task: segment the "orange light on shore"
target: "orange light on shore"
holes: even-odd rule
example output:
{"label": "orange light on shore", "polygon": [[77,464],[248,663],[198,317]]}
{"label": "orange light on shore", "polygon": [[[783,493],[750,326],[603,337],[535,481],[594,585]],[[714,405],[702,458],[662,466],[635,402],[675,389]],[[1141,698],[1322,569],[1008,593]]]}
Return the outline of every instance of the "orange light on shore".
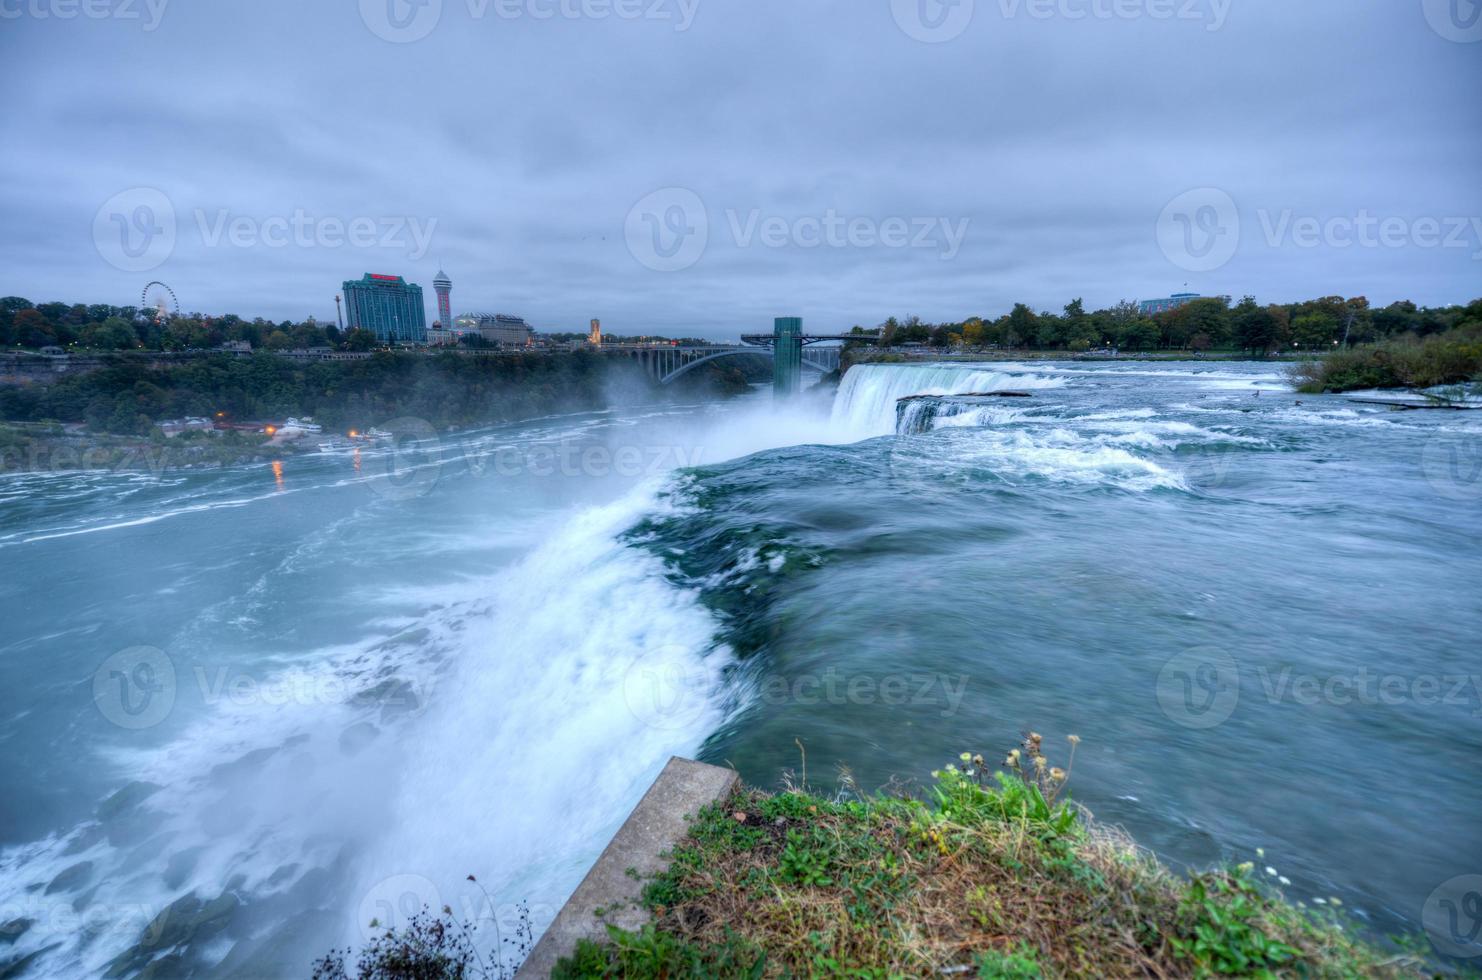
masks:
{"label": "orange light on shore", "polygon": [[359,433],[355,430],[351,430],[348,434],[350,438],[357,438]]}
{"label": "orange light on shore", "polygon": [[277,428],[270,425],[265,427],[265,434],[272,435],[276,434]]}

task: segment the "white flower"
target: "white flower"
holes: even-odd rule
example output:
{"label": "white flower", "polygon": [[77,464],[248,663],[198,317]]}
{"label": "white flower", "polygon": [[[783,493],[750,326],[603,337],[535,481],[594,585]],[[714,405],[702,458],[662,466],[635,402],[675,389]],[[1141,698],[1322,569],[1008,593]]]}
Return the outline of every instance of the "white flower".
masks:
{"label": "white flower", "polygon": [[1281,885],[1286,886],[1291,886],[1291,880],[1284,876],[1280,876],[1278,879]]}
{"label": "white flower", "polygon": [[1278,876],[1278,872],[1273,867],[1267,866],[1264,870],[1267,875],[1273,877]]}
{"label": "white flower", "polygon": [[1312,900],[1315,905],[1326,905],[1327,903],[1325,899],[1321,897],[1316,897]]}

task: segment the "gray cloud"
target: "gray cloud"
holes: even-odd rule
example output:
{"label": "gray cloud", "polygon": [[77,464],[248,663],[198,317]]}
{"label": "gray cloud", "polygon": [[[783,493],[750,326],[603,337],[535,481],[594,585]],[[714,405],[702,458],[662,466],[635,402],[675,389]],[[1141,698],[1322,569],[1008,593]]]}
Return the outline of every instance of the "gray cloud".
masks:
{"label": "gray cloud", "polygon": [[[153,31],[143,1],[95,0],[115,16],[58,18],[67,0],[0,0],[0,46],[13,88],[0,124],[0,212],[6,216],[0,291],[42,301],[131,302],[149,277],[168,280],[189,310],[332,319],[338,283],[367,271],[402,273],[428,289],[440,261],[454,278],[456,307],[518,311],[545,329],[578,329],[593,315],[617,332],[665,331],[730,336],[794,312],[818,327],[845,327],[911,311],[933,320],[1000,312],[1016,301],[1056,308],[1077,294],[1095,306],[1182,288],[1284,301],[1335,292],[1440,304],[1482,295],[1482,239],[1431,245],[1424,220],[1482,217],[1482,43],[1450,40],[1431,0],[1362,4],[1333,0],[1162,0],[1175,15],[1155,18],[1161,0],[976,0],[965,28],[944,43],[923,43],[901,26],[891,0],[700,0],[681,31],[678,0],[645,1],[670,19],[564,16],[599,0],[446,0],[425,38],[387,41],[386,0],[169,2]],[[120,270],[94,242],[94,218],[108,199],[136,187],[160,189],[175,208],[176,244],[158,268]],[[1235,201],[1241,226],[1235,255],[1215,269],[1195,272],[1160,249],[1157,224],[1168,203],[1192,188],[1218,188]],[[676,271],[656,271],[629,234],[671,236],[670,211],[629,220],[634,204],[667,187],[698,194],[710,232],[702,254]],[[1368,216],[1406,222],[1402,245],[1349,244],[1328,234],[1314,247],[1266,233],[1282,214],[1326,224]],[[891,220],[968,222],[961,249],[880,245]],[[783,245],[739,244],[731,228],[754,217],[787,224]],[[832,215],[871,232],[809,247],[812,228]],[[224,214],[256,230],[236,244],[201,233]],[[379,228],[371,245],[339,244],[333,231],[360,218]],[[271,243],[271,228],[300,216],[314,229],[308,242]],[[406,219],[435,224],[425,252],[387,228]]]}

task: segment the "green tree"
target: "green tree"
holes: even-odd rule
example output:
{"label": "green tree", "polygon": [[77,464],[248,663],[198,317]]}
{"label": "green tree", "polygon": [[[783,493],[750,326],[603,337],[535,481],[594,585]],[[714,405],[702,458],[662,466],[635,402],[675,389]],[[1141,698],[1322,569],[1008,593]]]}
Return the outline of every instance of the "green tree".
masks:
{"label": "green tree", "polygon": [[354,328],[346,332],[344,346],[349,351],[363,352],[373,350],[377,342],[374,334],[361,328]]}
{"label": "green tree", "polygon": [[1150,349],[1157,346],[1161,335],[1158,327],[1150,318],[1140,317],[1122,325],[1116,339],[1118,346],[1125,349],[1136,350]]}
{"label": "green tree", "polygon": [[21,310],[14,315],[13,330],[16,342],[25,347],[38,348],[55,343],[56,337],[52,326],[39,310],[33,308]]}
{"label": "green tree", "polygon": [[1037,317],[1031,309],[1022,303],[1016,303],[1007,318],[1002,341],[1006,346],[1017,347],[1033,342],[1038,333],[1037,324]]}
{"label": "green tree", "polygon": [[1333,314],[1324,310],[1315,310],[1295,317],[1291,321],[1292,339],[1300,346],[1307,349],[1325,349],[1337,343],[1339,328],[1339,320]]}

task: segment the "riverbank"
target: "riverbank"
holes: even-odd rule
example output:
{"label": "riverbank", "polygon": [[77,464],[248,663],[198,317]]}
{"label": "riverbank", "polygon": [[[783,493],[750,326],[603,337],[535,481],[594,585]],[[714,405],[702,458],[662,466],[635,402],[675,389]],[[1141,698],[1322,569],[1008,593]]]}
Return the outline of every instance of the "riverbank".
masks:
{"label": "riverbank", "polygon": [[563,412],[598,410],[615,406],[690,397],[723,397],[748,391],[751,382],[770,375],[747,362],[703,365],[669,386],[661,386],[632,361],[579,350],[554,357],[535,354],[491,357],[378,353],[365,360],[300,363],[268,354],[237,357],[223,355],[163,367],[142,359],[113,364],[46,384],[32,383],[0,387],[0,419],[25,422],[85,422],[92,431],[147,436],[156,422],[193,416],[237,420],[312,416],[329,431],[361,430],[409,417],[443,432],[452,427],[523,420]]}
{"label": "riverbank", "polygon": [[273,437],[268,421],[254,423],[266,432],[189,430],[167,437],[159,423],[193,416],[233,422],[314,418],[327,437],[390,427],[396,434],[444,432],[578,411],[688,399],[726,398],[749,392],[753,383],[770,377],[770,367],[745,360],[702,365],[670,386],[660,386],[633,363],[578,351],[558,357],[519,355],[497,358],[379,354],[364,360],[302,364],[270,355],[218,356],[176,365],[141,359],[107,361],[93,370],[46,383],[28,382],[0,387],[0,473],[81,470],[163,470],[264,462],[318,449],[321,439]]}
{"label": "riverbank", "polygon": [[968,975],[988,978],[1267,975],[1414,977],[1427,975],[1420,958],[1381,950],[1358,939],[1336,899],[1310,907],[1288,902],[1278,890],[1284,879],[1256,853],[1247,862],[1183,879],[1120,832],[1099,824],[1065,797],[1078,737],[1065,748],[1066,770],[1051,766],[1041,736],[1032,733],[1004,760],[967,754],[934,775],[926,800],[905,797],[829,798],[801,787],[774,795],[746,788],[698,815],[667,869],[646,883],[642,901],[653,921],[635,932],[609,926],[607,942],[584,941],[550,975],[558,978]]}
{"label": "riverbank", "polygon": [[157,475],[170,470],[205,469],[281,459],[318,448],[318,440],[276,440],[265,434],[245,432],[188,431],[167,439],[158,429],[148,436],[96,432],[81,424],[0,422],[0,474],[83,472],[136,472]]}
{"label": "riverbank", "polygon": [[[606,978],[849,976],[864,977],[967,975],[985,978],[1280,976],[1397,978],[1429,975],[1423,954],[1372,946],[1336,897],[1292,904],[1281,892],[1289,883],[1259,850],[1247,861],[1182,876],[1068,799],[1078,735],[1051,749],[1038,733],[1030,733],[1002,760],[964,753],[918,794],[859,796],[847,778],[832,796],[809,788],[805,777],[774,794],[741,785],[732,770],[672,759],[518,972],[517,977],[599,980]],[[386,928],[355,959],[355,975],[508,978],[533,939],[524,918],[513,936],[478,937],[479,923],[456,921],[450,909],[425,908],[402,929]],[[346,980],[352,951],[344,949],[316,962],[315,980]]]}
{"label": "riverbank", "polygon": [[1399,341],[1339,351],[1322,361],[1305,362],[1291,368],[1290,375],[1293,385],[1303,393],[1345,392],[1378,389],[1401,389],[1424,390],[1482,380],[1482,328],[1468,330],[1456,330],[1444,335],[1420,340]]}

